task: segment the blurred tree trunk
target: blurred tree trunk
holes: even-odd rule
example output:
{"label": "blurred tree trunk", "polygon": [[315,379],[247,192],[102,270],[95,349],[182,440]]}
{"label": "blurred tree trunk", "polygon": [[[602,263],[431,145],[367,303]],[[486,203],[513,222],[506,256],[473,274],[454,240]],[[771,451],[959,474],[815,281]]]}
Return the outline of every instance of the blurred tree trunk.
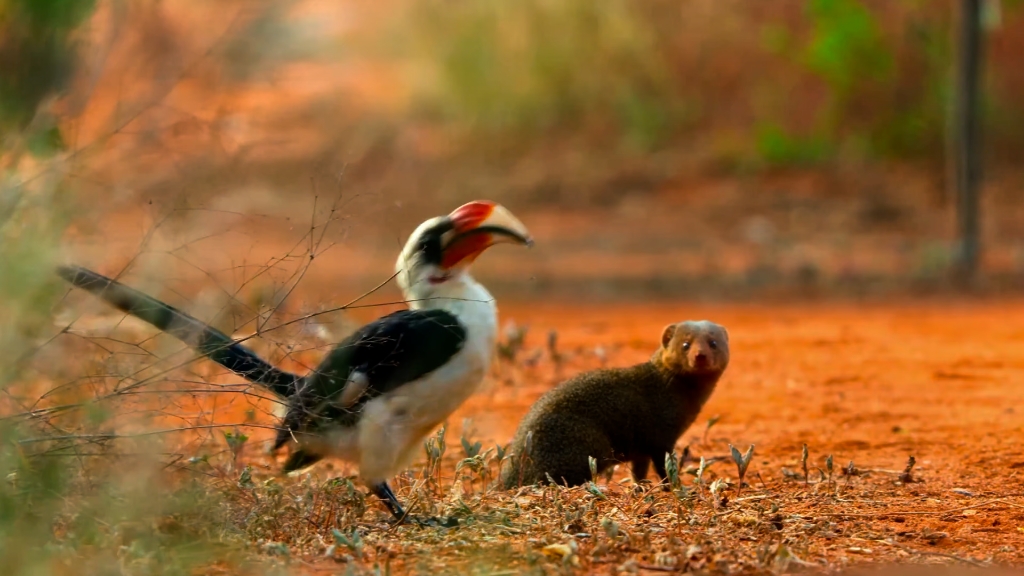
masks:
{"label": "blurred tree trunk", "polygon": [[959,242],[957,252],[956,273],[958,282],[963,286],[969,286],[976,279],[980,255],[980,223],[978,186],[980,181],[980,136],[978,112],[979,89],[982,61],[982,33],[981,20],[983,0],[962,0],[960,19],[960,51],[957,84],[955,136],[956,142],[955,156]]}

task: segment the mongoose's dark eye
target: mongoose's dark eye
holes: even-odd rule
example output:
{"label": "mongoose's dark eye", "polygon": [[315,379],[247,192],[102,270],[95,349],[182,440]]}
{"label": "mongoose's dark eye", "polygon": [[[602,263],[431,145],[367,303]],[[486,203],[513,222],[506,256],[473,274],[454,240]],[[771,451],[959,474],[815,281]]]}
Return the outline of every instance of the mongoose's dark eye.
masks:
{"label": "mongoose's dark eye", "polygon": [[689,342],[684,342],[682,346],[682,349],[685,351],[690,349],[691,343]]}
{"label": "mongoose's dark eye", "polygon": [[716,341],[712,339],[713,340],[709,340],[709,347],[712,349],[717,349],[717,343]]}

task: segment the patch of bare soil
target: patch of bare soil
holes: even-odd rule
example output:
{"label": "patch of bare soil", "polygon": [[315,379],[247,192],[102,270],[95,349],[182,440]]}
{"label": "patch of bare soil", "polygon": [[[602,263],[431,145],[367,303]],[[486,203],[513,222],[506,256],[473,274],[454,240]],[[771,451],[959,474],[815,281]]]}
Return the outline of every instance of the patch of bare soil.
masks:
{"label": "patch of bare soil", "polygon": [[[946,564],[960,568],[1024,564],[1024,493],[1019,486],[1024,463],[1024,346],[1024,329],[1011,319],[1024,316],[1024,301],[965,304],[950,301],[924,304],[786,306],[663,304],[604,306],[505,305],[502,318],[529,329],[515,360],[501,360],[483,390],[451,417],[439,459],[425,455],[393,483],[400,497],[415,513],[459,516],[462,524],[456,529],[388,526],[386,511],[353,476],[356,469],[341,462],[324,462],[293,478],[275,477],[279,464],[261,451],[273,431],[255,427],[235,466],[200,463],[233,494],[240,526],[268,553],[268,561],[282,561],[280,544],[289,549],[288,565],[300,574],[379,570],[452,573],[707,571],[725,573],[773,573],[890,564]],[[645,361],[665,324],[687,318],[709,318],[730,329],[732,363],[705,410],[676,446],[707,463],[698,480],[699,460],[683,461],[675,490],[631,482],[624,466],[595,485],[575,488],[528,488],[506,493],[494,488],[500,450],[531,403],[560,380],[580,370]],[[194,407],[215,422],[273,425],[269,401],[233,394],[197,398]],[[756,447],[741,488],[729,444],[742,451]],[[294,354],[293,370],[323,354],[312,348]],[[201,361],[190,369],[204,378],[229,381]],[[547,343],[551,330],[558,334],[554,354]],[[236,482],[247,464],[252,482]]]}

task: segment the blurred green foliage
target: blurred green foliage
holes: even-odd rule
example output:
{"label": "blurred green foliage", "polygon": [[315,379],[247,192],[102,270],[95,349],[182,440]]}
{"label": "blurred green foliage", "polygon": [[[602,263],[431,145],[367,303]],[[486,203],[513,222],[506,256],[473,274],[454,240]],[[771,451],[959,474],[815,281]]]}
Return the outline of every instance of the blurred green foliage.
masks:
{"label": "blurred green foliage", "polygon": [[[438,0],[414,0],[389,41],[404,48],[420,80],[415,100],[426,117],[455,126],[485,142],[501,141],[504,154],[516,149],[505,146],[510,140],[526,150],[549,138],[569,135],[596,147],[613,146],[650,153],[698,130],[714,129],[719,111],[714,90],[729,84],[694,81],[693,72],[715,75],[714,68],[701,68],[704,57],[678,52],[695,49],[674,37],[671,23],[680,17],[680,7],[673,3],[634,3],[618,0],[598,4],[581,0],[554,2],[539,0],[449,3]],[[729,24],[735,29],[762,28],[768,41],[763,47],[780,59],[778,72],[761,79],[749,78],[735,89],[774,91],[777,106],[748,123],[749,154],[766,165],[805,165],[832,161],[850,155],[863,158],[942,159],[950,104],[956,16],[947,4],[940,8],[924,0],[896,0],[888,4],[846,0],[802,0],[798,14],[760,19],[737,14]],[[741,40],[734,36],[722,47],[742,56]],[[1007,15],[1023,3],[1005,2],[1002,9]],[[710,34],[702,51],[719,48]],[[789,75],[791,83],[779,83],[780,75]],[[736,115],[734,106],[724,114]]]}
{"label": "blurred green foliage", "polygon": [[[41,368],[33,356],[54,344],[53,306],[67,288],[53,272],[61,237],[75,208],[58,157],[42,160],[43,169],[33,178],[21,179],[11,170],[0,181],[0,198],[10,199],[0,217],[0,387],[4,401],[0,416],[0,565],[5,575],[64,573],[189,574],[206,563],[233,558],[235,531],[220,494],[192,483],[177,487],[168,477],[157,442],[98,440],[112,431],[115,412],[89,402],[89,391],[78,386],[38,387],[38,382],[58,383],[77,382],[86,363],[76,357]],[[46,409],[49,402],[64,406],[63,410],[28,414],[29,409]],[[124,452],[143,455],[124,462]],[[43,138],[52,138],[52,130],[42,130]],[[43,392],[53,396],[48,401],[39,395]]]}
{"label": "blurred green foliage", "polygon": [[948,18],[937,18],[920,2],[909,0],[905,4],[914,5],[899,37],[883,34],[879,16],[858,0],[806,0],[804,12],[809,31],[799,37],[785,28],[769,27],[769,48],[820,80],[826,89],[827,96],[815,119],[811,135],[789,133],[774,119],[758,127],[757,147],[759,155],[770,164],[803,164],[830,160],[842,149],[863,156],[909,158],[941,153],[950,93],[951,44]]}
{"label": "blurred green foliage", "polygon": [[[0,0],[0,132],[24,129],[35,115],[38,106],[49,96],[66,87],[74,72],[76,56],[75,29],[92,14],[96,5],[95,0]],[[38,143],[52,143],[60,141],[51,135]]]}
{"label": "blurred green foliage", "polygon": [[833,92],[833,97],[841,102],[850,95],[856,84],[869,80],[887,80],[893,71],[893,59],[869,10],[861,3],[854,0],[808,0],[806,7],[806,15],[811,25],[810,39],[799,56],[808,69],[825,80]]}
{"label": "blurred green foliage", "polygon": [[830,140],[822,136],[802,136],[789,133],[783,127],[776,123],[763,123],[757,127],[755,137],[756,148],[761,159],[771,165],[813,165],[826,160],[832,156],[834,149]]}
{"label": "blurred green foliage", "polygon": [[647,151],[661,144],[685,118],[687,110],[663,53],[663,39],[645,22],[632,3],[624,0],[596,3],[585,0],[550,2],[542,0],[503,0],[453,3],[433,0],[415,2],[398,34],[411,37],[410,53],[436,71],[436,83],[430,87],[423,106],[432,116],[459,123],[489,138],[502,136],[526,141],[559,131],[575,131],[589,136],[622,135],[625,144]]}
{"label": "blurred green foliage", "polygon": [[[49,98],[66,91],[78,70],[76,34],[95,8],[95,0],[0,0],[0,386],[4,400],[0,414],[0,566],[4,575],[67,573],[98,574],[190,574],[214,561],[230,566],[240,549],[223,493],[190,481],[175,483],[168,473],[157,442],[98,440],[113,430],[113,411],[89,402],[89,391],[73,385],[49,388],[39,383],[77,382],[84,367],[80,358],[41,368],[34,355],[54,345],[53,306],[67,288],[53,272],[64,231],[76,209],[64,157],[56,152],[65,148],[57,117],[37,113]],[[49,413],[27,411],[47,407],[47,401],[64,403],[65,409]],[[43,391],[54,396],[49,401],[39,396]],[[129,463],[123,459],[134,450],[136,455]]]}
{"label": "blurred green foliage", "polygon": [[[220,496],[195,481],[173,489],[164,488],[163,467],[151,459],[129,463],[116,460],[96,462],[94,453],[92,466],[74,456],[86,445],[59,441],[31,445],[31,456],[19,444],[27,427],[4,425],[0,432],[5,441],[0,445],[0,562],[6,575],[65,573],[92,574],[163,574],[188,575],[213,562],[238,564],[242,561],[235,537],[237,531]],[[145,447],[159,455],[158,446]]]}

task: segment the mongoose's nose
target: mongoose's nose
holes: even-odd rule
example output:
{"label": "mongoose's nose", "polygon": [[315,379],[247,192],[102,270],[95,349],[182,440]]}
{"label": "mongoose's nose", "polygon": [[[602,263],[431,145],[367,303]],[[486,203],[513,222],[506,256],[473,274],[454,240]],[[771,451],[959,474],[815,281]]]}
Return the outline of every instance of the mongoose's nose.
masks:
{"label": "mongoose's nose", "polygon": [[693,364],[695,367],[702,368],[707,366],[708,362],[708,355],[701,351],[695,354],[693,358]]}

